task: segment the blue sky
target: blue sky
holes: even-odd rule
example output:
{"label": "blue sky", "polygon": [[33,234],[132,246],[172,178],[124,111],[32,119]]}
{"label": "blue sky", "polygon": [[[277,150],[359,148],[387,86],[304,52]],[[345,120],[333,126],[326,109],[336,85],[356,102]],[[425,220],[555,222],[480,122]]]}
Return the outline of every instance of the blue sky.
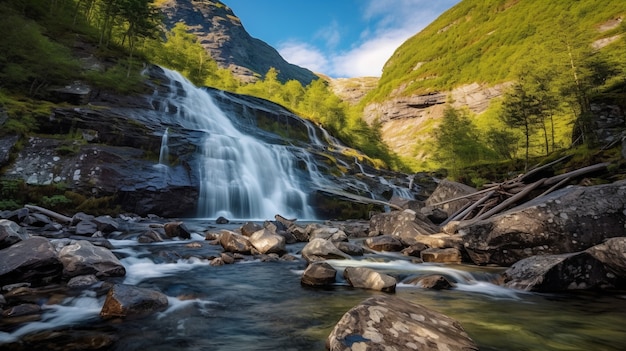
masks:
{"label": "blue sky", "polygon": [[449,8],[457,4],[461,0],[222,0],[241,20],[244,27],[250,35],[264,41],[278,50],[287,61],[309,69],[317,73],[322,73],[335,78],[346,77],[380,76],[384,64],[404,41],[421,30]]}

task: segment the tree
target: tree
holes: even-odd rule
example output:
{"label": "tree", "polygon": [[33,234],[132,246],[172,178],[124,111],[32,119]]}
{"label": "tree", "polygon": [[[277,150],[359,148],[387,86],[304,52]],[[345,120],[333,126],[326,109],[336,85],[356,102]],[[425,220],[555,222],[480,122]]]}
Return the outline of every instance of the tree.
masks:
{"label": "tree", "polygon": [[536,127],[538,120],[538,116],[541,115],[541,106],[538,98],[530,92],[527,85],[525,85],[524,78],[520,77],[518,82],[513,85],[509,91],[505,93],[500,118],[504,124],[511,128],[521,130],[525,138],[525,168],[528,167],[530,144],[530,137]]}
{"label": "tree", "polygon": [[459,168],[479,159],[479,151],[481,147],[478,141],[478,133],[475,126],[471,122],[467,110],[458,110],[448,106],[445,110],[441,123],[433,132],[437,148],[436,153],[436,157],[447,167],[451,170],[453,176],[457,177]]}

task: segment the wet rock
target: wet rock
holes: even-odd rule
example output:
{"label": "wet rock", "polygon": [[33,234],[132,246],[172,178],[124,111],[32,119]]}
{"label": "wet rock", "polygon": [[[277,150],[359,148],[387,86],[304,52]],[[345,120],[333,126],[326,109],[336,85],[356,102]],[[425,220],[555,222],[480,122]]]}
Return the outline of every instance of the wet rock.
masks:
{"label": "wet rock", "polygon": [[226,218],[221,216],[216,219],[216,224],[220,224],[220,225],[224,224],[228,224],[230,221]]}
{"label": "wet rock", "polygon": [[112,217],[107,215],[108,216],[98,216],[91,220],[95,223],[96,223],[98,231],[100,231],[104,233],[111,233],[119,230],[119,226],[118,222],[113,219]]}
{"label": "wet rock", "polygon": [[191,239],[191,233],[183,222],[170,222],[164,224],[165,233],[167,237],[172,238],[178,237],[182,239]]}
{"label": "wet rock", "polygon": [[390,235],[384,235],[368,238],[365,241],[366,246],[373,250],[377,251],[381,251],[394,252],[401,251],[404,247],[400,240]]}
{"label": "wet rock", "polygon": [[312,229],[309,236],[310,240],[312,239],[319,238],[334,241],[347,241],[347,235],[342,231],[338,228],[334,227],[319,226]]}
{"label": "wet rock", "polygon": [[301,284],[303,285],[316,287],[327,286],[334,284],[336,280],[336,274],[337,272],[332,266],[325,262],[314,262],[307,267],[304,272],[301,278]]}
{"label": "wet rock", "polygon": [[476,189],[461,183],[450,181],[445,179],[440,181],[437,187],[425,202],[425,205],[434,209],[439,209],[444,211],[449,216],[453,214],[470,202],[472,198],[467,198],[449,202],[441,205],[437,205],[438,203],[455,198],[476,193]]}
{"label": "wet rock", "polygon": [[80,330],[72,328],[68,330],[55,330],[38,333],[30,334],[23,337],[24,344],[31,345],[38,345],[37,349],[53,351],[70,351],[109,350],[114,346],[116,341],[118,340],[116,336],[104,332]]}
{"label": "wet rock", "polygon": [[334,327],[326,341],[326,348],[331,351],[365,350],[422,350],[426,351],[459,350],[467,351],[478,350],[478,346],[468,335],[458,321],[421,305],[412,303],[394,296],[381,295],[367,299],[344,314],[340,321]]}
{"label": "wet rock", "polygon": [[94,216],[83,212],[79,212],[77,213],[76,213],[72,216],[71,225],[77,225],[79,222],[84,221],[91,221],[96,217]]}
{"label": "wet rock", "polygon": [[311,231],[309,226],[303,227],[294,224],[289,227],[287,231],[294,237],[297,242],[308,242],[310,239],[310,233]]}
{"label": "wet rock", "polygon": [[263,229],[264,228],[260,225],[256,223],[252,222],[246,222],[241,228],[241,232],[244,236],[248,237],[253,234],[253,233]]}
{"label": "wet rock", "polygon": [[86,236],[90,236],[94,234],[98,229],[98,225],[94,222],[91,220],[81,220],[83,221],[79,221],[76,225],[75,230],[76,235]]}
{"label": "wet rock", "polygon": [[72,278],[68,281],[67,286],[70,289],[79,289],[81,290],[86,289],[100,282],[100,280],[93,273],[88,275],[82,275],[76,276]]}
{"label": "wet rock", "polygon": [[450,289],[455,286],[455,284],[442,275],[434,274],[433,275],[421,276],[405,280],[403,283],[416,285],[422,288],[428,289],[439,290],[445,290]]}
{"label": "wet rock", "polygon": [[364,254],[364,250],[362,246],[349,242],[345,242],[341,241],[343,242],[333,242],[333,243],[338,249],[347,254],[351,256],[361,256]]}
{"label": "wet rock", "polygon": [[254,233],[250,236],[249,240],[252,245],[259,253],[264,254],[268,254],[275,253],[279,255],[286,253],[286,242],[284,237],[273,232],[265,228]]}
{"label": "wet rock", "polygon": [[18,317],[27,315],[40,314],[41,312],[41,307],[36,304],[26,303],[24,304],[16,305],[2,311],[2,317],[7,318],[14,317]]}
{"label": "wet rock", "polygon": [[82,275],[94,274],[98,277],[111,277],[124,276],[126,273],[124,266],[111,251],[103,247],[94,245],[88,241],[80,240],[62,248],[58,255],[64,267],[63,271],[63,275],[69,278]]}
{"label": "wet rock", "polygon": [[223,249],[228,252],[246,254],[250,254],[253,247],[248,238],[244,236],[227,230],[223,230],[220,237],[219,242]]}
{"label": "wet rock", "polygon": [[103,306],[100,312],[100,316],[105,319],[119,317],[142,317],[165,309],[168,305],[168,300],[166,295],[158,291],[139,287],[121,284],[115,284],[109,291],[107,295]]}
{"label": "wet rock", "polygon": [[494,264],[502,266],[509,266],[524,258],[536,255],[561,254],[583,251],[609,238],[626,236],[626,180],[609,184],[585,187],[579,186],[569,187],[530,201],[504,213],[481,221],[460,227],[458,231],[462,236],[464,249],[475,264]]}
{"label": "wet rock", "polygon": [[421,257],[421,252],[427,249],[429,247],[428,246],[422,243],[417,243],[408,247],[407,247],[401,251],[402,254],[406,256],[417,257]]}
{"label": "wet rock", "polygon": [[59,280],[61,277],[63,266],[59,260],[53,245],[47,239],[40,237],[32,237],[1,250],[0,251],[0,286],[18,282],[28,282],[35,286],[45,285]]}
{"label": "wet rock", "polygon": [[396,284],[397,283],[396,279],[386,274],[381,273],[365,267],[346,267],[343,274],[344,277],[352,287],[389,292],[395,292]]}
{"label": "wet rock", "polygon": [[320,261],[328,259],[350,259],[351,257],[337,248],[333,243],[327,240],[319,238],[311,240],[302,250],[302,256],[309,262]]}
{"label": "wet rock", "polygon": [[424,216],[412,210],[408,209],[403,211],[396,211],[388,213],[375,214],[370,221],[370,236],[387,235],[391,235],[401,240],[407,246],[415,244],[418,236],[428,236],[439,232],[438,227],[431,222]]}
{"label": "wet rock", "polygon": [[608,239],[604,242],[588,249],[587,252],[599,261],[603,263],[606,269],[612,274],[621,282],[620,286],[626,282],[626,237],[619,237]]}
{"label": "wet rock", "polygon": [[457,264],[461,263],[462,259],[460,250],[453,248],[440,249],[434,248],[430,248],[422,251],[421,250],[420,257],[424,262],[449,263],[453,263]]}
{"label": "wet rock", "polygon": [[150,229],[139,235],[137,239],[139,243],[146,243],[161,242],[164,240],[163,239],[159,233],[159,232],[153,229]]}
{"label": "wet rock", "polygon": [[16,223],[10,220],[4,219],[0,219],[0,249],[3,249],[12,245],[20,241],[28,239],[30,236],[25,230]]}
{"label": "wet rock", "polygon": [[528,257],[515,263],[503,273],[504,285],[511,288],[540,292],[554,292],[568,290],[580,290],[613,287],[615,278],[606,268],[604,264],[587,252],[574,253],[555,255],[544,255]]}

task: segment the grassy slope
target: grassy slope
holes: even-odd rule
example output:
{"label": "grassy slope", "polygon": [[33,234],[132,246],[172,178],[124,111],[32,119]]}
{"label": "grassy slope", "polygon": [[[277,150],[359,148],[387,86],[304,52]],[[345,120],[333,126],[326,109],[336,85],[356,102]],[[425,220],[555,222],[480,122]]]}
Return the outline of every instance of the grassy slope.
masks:
{"label": "grassy slope", "polygon": [[[429,26],[399,47],[386,64],[378,88],[367,97],[368,101],[383,100],[391,90],[408,83],[402,94],[422,93],[435,90],[448,90],[456,86],[476,82],[493,84],[509,80],[515,76],[517,67],[531,59],[553,61],[555,54],[564,53],[565,49],[561,39],[567,36],[581,38],[589,45],[591,41],[626,31],[624,24],[612,30],[601,32],[597,29],[600,25],[612,19],[626,16],[626,2],[619,0],[546,1],[541,0],[464,0],[441,16]],[[626,52],[626,40],[623,39],[603,49],[614,55]]]}
{"label": "grassy slope", "polygon": [[[626,2],[619,0],[544,1],[540,0],[464,0],[441,16],[429,26],[400,46],[386,64],[377,88],[368,94],[362,101],[363,106],[371,102],[380,102],[397,95],[422,94],[435,91],[448,91],[459,86],[476,82],[491,85],[514,80],[523,65],[551,65],[567,69],[568,61],[565,39],[588,50],[594,41],[626,32],[625,22],[608,30],[600,26],[620,17],[626,17]],[[621,39],[601,49],[602,54],[622,71],[626,72],[626,34]],[[426,156],[433,153],[428,142],[421,142],[405,160],[416,169],[432,168],[439,166]],[[568,146],[573,116],[569,110],[556,117],[557,144]],[[474,118],[480,131],[499,123],[495,106]],[[429,140],[429,135],[412,135],[412,139]],[[414,132],[422,134],[434,129],[432,125]],[[541,153],[540,140],[536,139],[535,155]]]}

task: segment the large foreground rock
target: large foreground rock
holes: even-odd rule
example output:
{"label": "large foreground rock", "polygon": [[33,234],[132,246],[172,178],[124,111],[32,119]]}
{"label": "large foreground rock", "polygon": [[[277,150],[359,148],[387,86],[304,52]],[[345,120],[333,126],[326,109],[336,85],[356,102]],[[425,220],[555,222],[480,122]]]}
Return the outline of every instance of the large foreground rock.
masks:
{"label": "large foreground rock", "polygon": [[509,266],[521,259],[535,255],[559,254],[583,251],[612,237],[626,236],[626,180],[610,184],[586,187],[578,186],[566,188],[543,197],[534,200],[496,216],[459,228],[459,234],[463,235],[463,244],[472,261],[478,265],[489,264]]}
{"label": "large foreground rock", "polygon": [[375,296],[364,301],[347,312],[336,325],[327,339],[326,348],[332,351],[339,351],[356,350],[363,351],[386,350],[418,350],[425,351],[458,350],[469,351],[479,349],[457,321],[438,312],[431,310],[424,306],[415,304],[393,296]]}
{"label": "large foreground rock", "polygon": [[27,282],[35,286],[43,285],[60,280],[62,274],[63,266],[59,260],[53,245],[46,238],[40,237],[33,237],[19,242],[11,246],[0,251],[0,286],[20,282]]}
{"label": "large foreground rock", "polygon": [[163,310],[168,307],[168,300],[166,295],[158,291],[122,284],[115,284],[109,291],[100,314],[101,318],[130,317],[142,317],[149,314]]}

